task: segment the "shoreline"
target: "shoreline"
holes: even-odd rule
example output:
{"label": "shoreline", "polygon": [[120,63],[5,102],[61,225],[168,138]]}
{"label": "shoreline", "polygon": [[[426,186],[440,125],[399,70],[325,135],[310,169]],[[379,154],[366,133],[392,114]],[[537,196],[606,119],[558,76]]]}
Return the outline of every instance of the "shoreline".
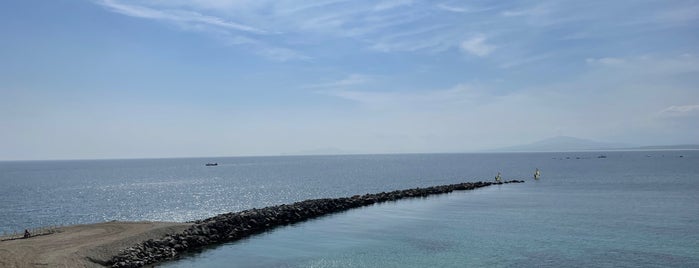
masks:
{"label": "shoreline", "polygon": [[156,239],[166,235],[181,232],[193,224],[189,223],[161,222],[121,222],[114,221],[92,224],[75,225],[56,228],[54,233],[45,235],[35,236],[25,239],[19,239],[0,241],[0,267],[16,268],[39,267],[104,267],[110,258],[116,255],[123,249],[147,239]]}
{"label": "shoreline", "polygon": [[465,190],[471,190],[492,185],[525,182],[520,179],[502,182],[472,182],[402,190],[337,198],[310,199],[294,203],[222,214],[205,219],[187,223],[167,222],[109,222],[69,226],[57,228],[55,233],[22,239],[0,241],[0,267],[13,267],[17,268],[38,267],[140,267],[178,258],[180,254],[210,246],[235,241],[279,227],[355,208],[407,198],[419,198]]}

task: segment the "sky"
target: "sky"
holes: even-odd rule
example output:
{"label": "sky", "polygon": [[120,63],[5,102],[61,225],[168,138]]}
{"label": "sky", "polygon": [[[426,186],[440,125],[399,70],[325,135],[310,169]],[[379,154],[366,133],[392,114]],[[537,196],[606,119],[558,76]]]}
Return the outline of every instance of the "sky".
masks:
{"label": "sky", "polygon": [[507,1],[319,0],[315,1],[259,0],[3,0],[0,10],[0,160],[135,158],[276,155],[318,152],[359,153],[416,153],[477,151],[528,143],[560,135],[638,145],[699,144],[699,1],[593,1]]}

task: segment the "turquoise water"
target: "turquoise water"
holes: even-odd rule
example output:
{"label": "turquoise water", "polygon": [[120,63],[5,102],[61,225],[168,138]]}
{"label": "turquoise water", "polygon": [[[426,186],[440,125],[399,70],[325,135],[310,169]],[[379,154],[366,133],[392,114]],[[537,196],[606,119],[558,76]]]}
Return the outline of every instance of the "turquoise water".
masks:
{"label": "turquoise water", "polygon": [[[211,248],[169,263],[165,267],[559,267],[699,267],[699,151],[654,151],[649,152],[391,155],[135,160],[31,162],[0,162],[0,229],[11,230],[39,222],[84,223],[113,219],[128,220],[190,220],[225,212],[321,197],[334,197],[492,178],[499,170],[506,179],[526,179],[527,183],[504,185],[432,197],[379,204],[284,227],[243,240]],[[536,182],[530,178],[535,167],[542,169],[542,179]],[[204,162],[217,161],[221,165],[214,168],[203,167]],[[602,153],[608,158],[597,158]]]}
{"label": "turquoise water", "polygon": [[541,180],[520,184],[506,185],[421,199],[388,203],[355,210],[279,229],[245,240],[213,248],[166,265],[165,267],[467,267],[699,267],[699,172],[696,158],[661,156],[654,159],[645,153],[622,153],[606,159],[586,159],[556,160],[559,168],[550,167]]}

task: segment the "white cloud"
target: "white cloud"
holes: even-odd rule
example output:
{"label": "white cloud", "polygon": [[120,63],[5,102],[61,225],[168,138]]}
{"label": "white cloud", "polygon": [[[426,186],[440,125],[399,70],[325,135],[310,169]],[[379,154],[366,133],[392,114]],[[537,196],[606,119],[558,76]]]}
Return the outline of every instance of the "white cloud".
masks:
{"label": "white cloud", "polygon": [[442,4],[435,5],[438,9],[451,12],[458,13],[469,13],[482,12],[492,10],[496,8],[490,6],[480,7],[472,7],[456,6],[444,4],[442,2]]}
{"label": "white cloud", "polygon": [[[691,54],[678,57],[602,58],[590,59],[595,65],[569,80],[551,83],[546,81],[512,91],[493,83],[475,87],[470,85],[460,84],[448,89],[402,91],[398,90],[380,91],[341,89],[317,92],[349,101],[356,104],[355,111],[364,115],[380,117],[375,129],[388,133],[434,134],[457,145],[459,139],[451,137],[447,133],[458,133],[462,138],[467,137],[494,144],[499,140],[521,140],[525,137],[536,139],[563,134],[600,139],[609,139],[641,144],[656,143],[675,143],[696,141],[696,119],[699,114],[699,104],[676,105],[679,100],[697,100],[693,85],[678,83],[675,76],[695,70]],[[641,72],[657,76],[648,80],[648,75],[636,75]],[[611,68],[603,64],[624,62]],[[649,70],[638,70],[643,67]]]}
{"label": "white cloud", "polygon": [[[407,0],[358,1],[344,0],[322,0],[305,3],[289,0],[120,0],[93,0],[111,11],[130,16],[144,18],[172,23],[186,30],[197,30],[203,32],[226,31],[228,35],[240,35],[266,42],[267,46],[293,50],[292,44],[302,37],[304,42],[317,44],[339,38],[375,51],[439,53],[459,47],[466,52],[483,58],[501,47],[488,43],[486,37],[476,37],[463,41],[467,33],[487,32],[489,36],[499,36],[499,41],[517,49],[507,51],[507,57],[493,57],[499,66],[511,65],[510,60],[543,53],[534,49],[541,46],[551,35],[567,40],[583,38],[610,38],[610,32],[622,30],[645,31],[649,28],[635,25],[620,27],[618,21],[628,21],[617,17],[618,11],[628,5],[591,2],[564,4],[553,1],[536,2],[507,2],[482,5],[467,5],[458,1],[440,1],[436,2]],[[633,19],[641,17],[650,22],[669,20],[682,22],[669,24],[684,27],[697,20],[697,5],[676,3],[667,5],[651,4],[663,8],[641,8],[641,14],[627,15]],[[555,50],[574,51],[576,46],[555,46]],[[534,34],[537,38],[521,38],[520,32]],[[415,29],[430,28],[429,32],[414,34]],[[562,32],[572,33],[567,36],[559,37]],[[605,64],[604,60],[600,59],[595,63]]]}
{"label": "white cloud", "polygon": [[[200,32],[211,35],[221,40],[228,45],[241,46],[247,47],[251,52],[270,60],[282,62],[297,60],[308,60],[312,58],[290,48],[278,46],[262,41],[256,37],[277,34],[262,29],[244,24],[233,22],[220,17],[205,15],[195,11],[163,8],[157,9],[145,6],[129,4],[124,4],[114,0],[101,0],[99,3],[114,12],[133,17],[156,20],[171,23],[178,26],[183,30]],[[231,4],[225,1],[200,1],[192,4],[198,4],[206,6],[225,6]]]}
{"label": "white cloud", "polygon": [[[632,77],[636,80],[656,78],[665,81],[669,76],[695,73],[699,73],[699,57],[691,54],[684,54],[677,56],[659,55],[648,55],[622,58],[618,57],[588,58],[584,60],[592,69],[604,72],[608,72],[615,69],[621,75]],[[675,79],[676,82],[683,81]]]}
{"label": "white cloud", "polygon": [[[552,103],[558,96],[543,92],[535,97],[528,93],[515,93],[498,94],[496,89],[465,84],[458,84],[450,88],[433,90],[391,91],[334,90],[320,93],[344,99],[358,104],[355,111],[367,120],[375,120],[375,125],[371,126],[371,130],[381,134],[389,140],[403,137],[410,140],[409,147],[424,142],[426,147],[417,150],[448,151],[461,150],[463,145],[478,149],[501,146],[498,142],[503,140],[514,141],[552,136],[548,127],[564,121],[571,115],[564,112],[551,112]],[[477,144],[469,144],[468,140],[478,140]]]}
{"label": "white cloud", "polygon": [[270,5],[272,2],[272,6],[276,9],[276,13],[281,14],[303,13],[308,11],[324,9],[333,5],[340,4],[344,2],[348,2],[348,0],[332,0],[322,1],[309,1],[309,4],[300,4],[296,1],[258,1],[266,5]]}
{"label": "white cloud", "polygon": [[148,7],[124,4],[111,0],[102,0],[101,4],[115,12],[125,15],[135,17],[183,23],[205,24],[207,25],[235,30],[250,33],[261,34],[265,34],[266,31],[250,26],[225,20],[225,19],[213,16],[203,15],[197,12],[182,10],[161,10],[153,9]]}
{"label": "white cloud", "polygon": [[471,54],[481,57],[487,56],[497,48],[492,45],[486,44],[486,37],[479,35],[465,41],[461,42],[461,49]]}
{"label": "white cloud", "polygon": [[389,0],[387,1],[383,1],[374,6],[374,10],[377,11],[381,11],[400,7],[403,6],[410,5],[414,2],[411,0]]}
{"label": "white cloud", "polygon": [[318,93],[336,97],[356,102],[362,105],[373,109],[377,109],[397,111],[406,111],[418,107],[428,107],[442,109],[447,109],[451,107],[459,107],[465,103],[477,103],[481,99],[487,96],[484,92],[473,87],[463,84],[457,84],[456,86],[446,89],[412,91],[408,92],[402,91],[366,91],[342,89],[319,91]]}
{"label": "white cloud", "polygon": [[535,6],[535,7],[523,9],[515,10],[510,10],[504,11],[500,14],[506,17],[532,16],[539,16],[544,15],[550,13],[549,9],[543,6]]}
{"label": "white cloud", "polygon": [[380,107],[387,107],[387,105],[396,102],[400,102],[404,97],[403,93],[395,92],[372,92],[368,91],[346,90],[331,90],[327,91],[319,91],[319,93],[337,97],[348,100],[357,102],[364,105]]}
{"label": "white cloud", "polygon": [[371,76],[360,74],[349,74],[346,78],[332,82],[316,84],[304,86],[304,88],[332,89],[341,88],[358,85],[364,84],[370,81],[372,78]]}
{"label": "white cloud", "polygon": [[378,39],[370,48],[381,52],[404,51],[409,51],[428,50],[432,52],[436,52],[445,50],[453,45],[453,41],[449,38],[445,36],[436,35],[433,33],[448,27],[445,25],[433,25],[384,35]]}
{"label": "white cloud", "polygon": [[469,12],[469,8],[457,7],[444,4],[438,4],[436,7],[440,9],[452,12],[461,13]]}
{"label": "white cloud", "polygon": [[617,65],[625,63],[625,60],[621,58],[607,57],[603,57],[605,58],[589,58],[585,59],[586,63],[591,64],[611,65]]}
{"label": "white cloud", "polygon": [[309,60],[312,58],[296,51],[291,49],[277,47],[265,46],[260,47],[258,46],[255,50],[257,54],[258,54],[272,60],[283,62],[295,60]]}
{"label": "white cloud", "polygon": [[699,105],[686,105],[674,106],[674,105],[666,108],[660,111],[659,113],[661,116],[674,117],[699,116]]}
{"label": "white cloud", "polygon": [[[434,8],[434,4],[405,0],[388,0],[375,3],[341,0],[318,1],[310,4],[302,5],[294,1],[273,1],[269,0],[249,1],[245,0],[233,1],[200,0],[192,1],[177,0],[167,1],[104,0],[92,0],[113,12],[129,16],[142,18],[174,24],[184,30],[196,31],[219,36],[236,36],[222,38],[226,43],[235,44],[229,39],[257,39],[257,42],[246,42],[246,44],[266,42],[267,46],[290,49],[288,37],[304,36],[304,42],[322,42],[330,39],[341,38],[351,39],[369,49],[384,52],[406,51],[411,52],[441,52],[458,45],[466,30],[461,25],[435,18],[434,13],[427,11]],[[432,31],[415,34],[415,28],[421,29],[426,28]]]}

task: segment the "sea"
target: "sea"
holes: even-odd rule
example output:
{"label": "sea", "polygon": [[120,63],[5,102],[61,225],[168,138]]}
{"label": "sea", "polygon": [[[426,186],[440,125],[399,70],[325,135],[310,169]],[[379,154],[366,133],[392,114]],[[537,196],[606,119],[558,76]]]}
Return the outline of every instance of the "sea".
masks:
{"label": "sea", "polygon": [[[238,241],[212,247],[184,255],[180,260],[163,263],[158,267],[699,267],[699,151],[675,150],[671,151],[617,151],[595,152],[433,154],[237,157],[156,159],[43,161],[0,161],[0,235],[30,228],[113,221],[192,221],[223,213],[295,202],[315,198],[328,198],[464,182],[491,181],[499,171],[504,179],[524,179],[525,183],[500,185],[434,196],[376,204],[281,227]],[[538,167],[542,177],[535,181],[532,176]],[[219,163],[207,168],[206,163]]]}

